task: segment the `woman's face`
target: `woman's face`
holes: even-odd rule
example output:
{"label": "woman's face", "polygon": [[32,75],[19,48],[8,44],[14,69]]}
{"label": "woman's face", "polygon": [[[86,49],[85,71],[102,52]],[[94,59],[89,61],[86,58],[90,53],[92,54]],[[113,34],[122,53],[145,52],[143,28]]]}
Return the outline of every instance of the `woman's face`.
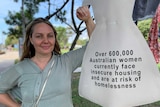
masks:
{"label": "woman's face", "polygon": [[32,36],[31,35],[30,40],[35,49],[35,55],[39,54],[40,55],[50,55],[52,52],[54,48],[55,44],[55,35],[53,30],[50,26],[45,23],[41,23],[37,24],[34,26]]}

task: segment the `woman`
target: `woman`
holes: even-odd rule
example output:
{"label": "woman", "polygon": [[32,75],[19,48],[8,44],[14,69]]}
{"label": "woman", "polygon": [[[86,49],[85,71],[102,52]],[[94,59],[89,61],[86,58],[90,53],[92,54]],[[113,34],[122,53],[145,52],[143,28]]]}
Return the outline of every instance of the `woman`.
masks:
{"label": "woman", "polygon": [[[28,25],[26,29],[26,36],[24,44],[24,50],[20,62],[7,70],[0,76],[0,103],[1,103],[9,107],[36,107],[34,106],[43,107],[73,107],[71,93],[71,74],[75,69],[81,65],[84,52],[86,46],[83,47],[74,51],[69,52],[63,55],[60,55],[60,48],[56,39],[57,34],[54,28],[50,22],[42,18],[37,18]],[[87,6],[77,8],[77,17],[81,20],[85,21],[87,27],[88,35],[90,36],[95,26]],[[7,92],[17,86],[18,93],[21,94],[20,98],[22,105],[14,101]]]}

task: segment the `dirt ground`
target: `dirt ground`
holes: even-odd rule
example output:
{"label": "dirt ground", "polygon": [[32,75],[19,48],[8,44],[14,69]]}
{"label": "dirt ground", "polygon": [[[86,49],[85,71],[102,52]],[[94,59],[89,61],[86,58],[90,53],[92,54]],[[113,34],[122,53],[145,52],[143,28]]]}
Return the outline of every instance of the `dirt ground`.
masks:
{"label": "dirt ground", "polygon": [[0,54],[0,62],[3,61],[7,60],[11,60],[18,59],[19,58],[19,54],[18,51],[6,51],[5,54]]}

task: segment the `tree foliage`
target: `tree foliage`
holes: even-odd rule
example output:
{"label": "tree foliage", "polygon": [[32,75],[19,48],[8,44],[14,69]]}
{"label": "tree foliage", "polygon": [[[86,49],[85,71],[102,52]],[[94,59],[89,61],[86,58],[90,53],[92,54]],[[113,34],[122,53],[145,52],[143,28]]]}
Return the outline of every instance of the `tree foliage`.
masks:
{"label": "tree foliage", "polygon": [[87,39],[81,40],[83,39],[79,39],[77,42],[77,45],[85,45],[87,41]]}
{"label": "tree foliage", "polygon": [[[23,23],[22,10],[18,12],[10,11],[8,13],[8,17],[5,18],[5,20],[6,24],[10,25],[10,29],[9,27],[8,32],[6,32],[4,31],[3,33],[9,36],[12,35],[13,35],[17,38],[22,37],[22,31],[23,31],[22,29],[23,25],[22,27]],[[38,7],[40,3],[40,2],[49,1],[47,0],[24,0],[24,4],[23,4],[25,8],[23,12],[24,14],[25,19],[23,20],[25,20],[24,24],[26,25],[28,22],[28,21],[33,19],[34,18],[34,14],[38,12],[39,8]],[[13,1],[17,2],[20,0],[15,0]]]}
{"label": "tree foliage", "polygon": [[2,32],[5,34],[9,35],[13,35],[17,38],[19,38],[21,36],[22,32],[21,28],[22,30],[21,24],[22,26],[21,22],[21,18],[22,20],[21,14],[17,12],[13,12],[9,11],[8,15],[9,16],[5,18],[5,20],[6,24],[10,25],[10,29],[9,27],[8,32]]}
{"label": "tree foliage", "polygon": [[138,27],[141,32],[146,40],[147,38],[148,40],[148,36],[150,29],[152,19],[147,19],[145,20],[139,21],[138,23]]}
{"label": "tree foliage", "polygon": [[5,41],[5,44],[6,46],[11,45],[17,44],[18,42],[18,40],[15,36],[11,35],[10,36],[9,35]]}
{"label": "tree foliage", "polygon": [[62,49],[67,47],[68,40],[66,28],[64,27],[63,27],[59,26],[61,27],[56,27],[57,34],[57,38],[61,48],[62,48]]}

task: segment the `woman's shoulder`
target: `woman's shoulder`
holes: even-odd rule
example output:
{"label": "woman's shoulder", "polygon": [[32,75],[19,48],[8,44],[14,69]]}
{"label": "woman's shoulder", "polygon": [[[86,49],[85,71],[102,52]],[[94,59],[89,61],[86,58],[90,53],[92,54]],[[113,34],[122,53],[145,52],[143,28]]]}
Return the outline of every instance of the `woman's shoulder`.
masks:
{"label": "woman's shoulder", "polygon": [[21,61],[20,61],[14,65],[14,68],[18,71],[25,71],[23,70],[28,69],[29,71],[30,67],[29,68],[30,64],[29,66],[30,61],[28,60],[31,60],[27,58],[25,59]]}
{"label": "woman's shoulder", "polygon": [[17,66],[22,66],[26,64],[27,64],[29,59],[27,58],[23,59],[25,60],[19,61],[14,65]]}

